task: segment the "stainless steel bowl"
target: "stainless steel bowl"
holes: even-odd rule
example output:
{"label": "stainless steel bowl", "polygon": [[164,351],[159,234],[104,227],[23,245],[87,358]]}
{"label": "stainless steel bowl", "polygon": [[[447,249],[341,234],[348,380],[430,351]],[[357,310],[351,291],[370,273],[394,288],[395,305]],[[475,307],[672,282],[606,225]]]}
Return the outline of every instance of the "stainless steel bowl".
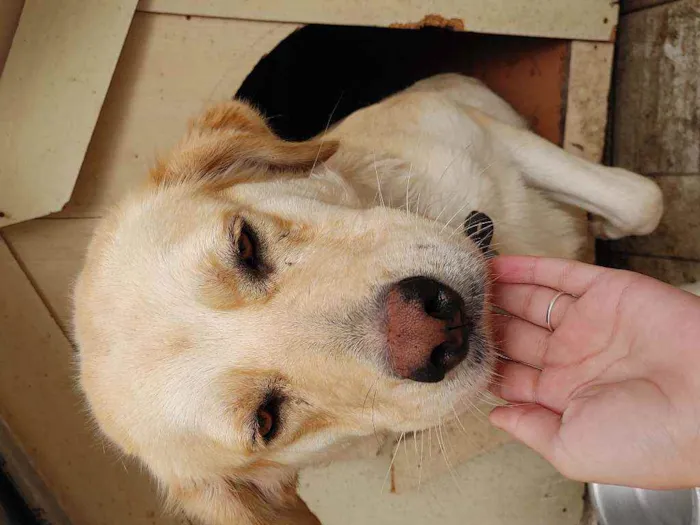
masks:
{"label": "stainless steel bowl", "polygon": [[589,484],[589,491],[592,502],[599,515],[600,525],[700,525],[700,489],[661,491],[631,488],[611,485]]}

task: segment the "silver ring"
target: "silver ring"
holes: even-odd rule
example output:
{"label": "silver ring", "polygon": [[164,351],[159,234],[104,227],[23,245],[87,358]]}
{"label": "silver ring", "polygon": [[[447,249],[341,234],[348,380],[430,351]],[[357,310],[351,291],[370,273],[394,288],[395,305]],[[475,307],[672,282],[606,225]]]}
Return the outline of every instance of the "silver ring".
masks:
{"label": "silver ring", "polygon": [[546,324],[550,332],[554,332],[554,329],[551,324],[551,316],[555,305],[557,301],[561,296],[566,295],[571,295],[564,292],[558,292],[553,298],[550,302],[546,312]]}

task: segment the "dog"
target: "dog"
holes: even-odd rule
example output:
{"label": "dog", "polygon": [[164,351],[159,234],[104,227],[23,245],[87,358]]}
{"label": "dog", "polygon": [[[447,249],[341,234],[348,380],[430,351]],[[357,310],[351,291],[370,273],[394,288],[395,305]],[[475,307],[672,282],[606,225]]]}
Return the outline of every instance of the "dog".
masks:
{"label": "dog", "polygon": [[[377,104],[357,111],[322,136],[303,142],[284,142],[272,133],[261,115],[243,101],[221,103],[194,120],[182,142],[150,172],[149,183],[119,204],[98,226],[75,288],[75,335],[79,350],[80,385],[99,429],[123,452],[140,458],[161,485],[171,505],[206,524],[302,524],[319,523],[296,492],[297,471],[359,445],[370,436],[425,429],[464,410],[488,386],[497,357],[490,322],[488,260],[492,252],[580,258],[590,226],[599,238],[649,234],[657,226],[663,209],[660,190],[653,182],[626,170],[600,166],[573,156],[529,131],[523,119],[503,100],[475,79],[449,73],[423,80]],[[575,208],[594,215],[589,224]],[[371,391],[372,411],[364,410]]]}

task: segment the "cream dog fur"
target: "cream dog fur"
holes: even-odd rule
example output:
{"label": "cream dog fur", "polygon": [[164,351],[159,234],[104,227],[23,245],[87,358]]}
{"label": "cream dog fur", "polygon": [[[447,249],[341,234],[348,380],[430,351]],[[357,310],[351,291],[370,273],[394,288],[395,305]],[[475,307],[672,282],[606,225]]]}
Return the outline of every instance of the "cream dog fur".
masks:
{"label": "cream dog fur", "polygon": [[[80,383],[99,428],[124,452],[139,457],[160,483],[172,504],[205,524],[318,523],[296,492],[297,470],[327,458],[376,434],[427,428],[461,410],[487,386],[495,359],[489,326],[487,253],[461,231],[474,210],[489,215],[495,225],[494,246],[499,252],[578,258],[585,241],[585,223],[571,213],[571,205],[592,213],[594,234],[609,238],[650,233],[662,214],[661,192],[651,181],[628,171],[596,165],[573,156],[530,132],[512,108],[478,81],[457,75],[441,75],[423,81],[375,105],[356,112],[322,137],[302,143],[286,143],[274,136],[256,112],[239,101],[216,106],[194,121],[184,141],[153,170],[148,186],[122,202],[97,230],[75,291],[75,332],[80,351]],[[426,294],[451,306],[440,314],[428,310]],[[436,362],[434,342],[449,344]],[[458,334],[448,341],[442,330]]]}

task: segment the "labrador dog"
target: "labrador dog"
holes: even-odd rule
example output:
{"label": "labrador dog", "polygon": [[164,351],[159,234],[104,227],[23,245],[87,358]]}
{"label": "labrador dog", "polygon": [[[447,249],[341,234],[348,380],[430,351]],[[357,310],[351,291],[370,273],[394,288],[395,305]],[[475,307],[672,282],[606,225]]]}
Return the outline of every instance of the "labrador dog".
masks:
{"label": "labrador dog", "polygon": [[[356,112],[322,136],[305,142],[285,142],[273,134],[260,114],[240,100],[215,106],[193,121],[183,141],[151,171],[148,185],[117,206],[97,229],[75,290],[75,333],[79,348],[80,384],[101,431],[125,453],[138,457],[158,480],[172,505],[208,525],[319,523],[295,491],[298,469],[331,458],[371,436],[429,428],[465,409],[489,384],[496,357],[490,325],[488,257],[493,252],[579,258],[589,225],[597,236],[609,238],[647,234],[656,227],[662,212],[661,192],[653,182],[625,170],[596,165],[571,155],[532,133],[511,107],[477,80],[457,75],[442,75],[424,80],[377,104]],[[594,215],[590,224],[572,209],[578,207]],[[372,391],[372,411],[363,409]]]}

